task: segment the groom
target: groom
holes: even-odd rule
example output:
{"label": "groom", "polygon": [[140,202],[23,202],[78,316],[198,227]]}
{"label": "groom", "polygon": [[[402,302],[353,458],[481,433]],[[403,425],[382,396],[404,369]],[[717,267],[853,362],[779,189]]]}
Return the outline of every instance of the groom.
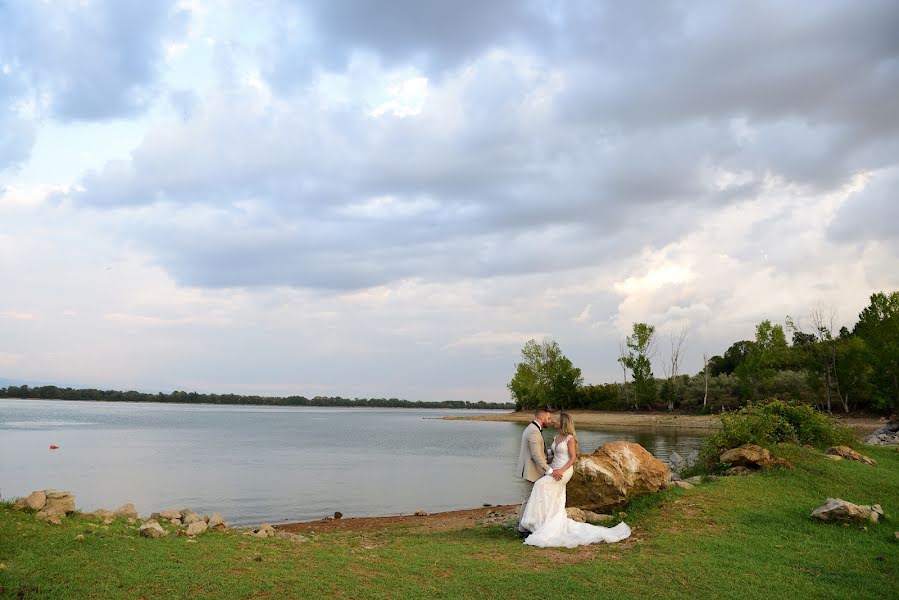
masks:
{"label": "groom", "polygon": [[[542,434],[543,428],[551,424],[552,418],[551,410],[545,408],[540,408],[535,413],[534,419],[525,429],[522,436],[521,447],[516,475],[526,480],[526,496],[520,510],[519,517],[523,514],[535,482],[543,476],[551,475],[557,479],[561,479],[561,474],[553,470],[548,464],[545,444]],[[530,533],[519,524],[519,533]]]}

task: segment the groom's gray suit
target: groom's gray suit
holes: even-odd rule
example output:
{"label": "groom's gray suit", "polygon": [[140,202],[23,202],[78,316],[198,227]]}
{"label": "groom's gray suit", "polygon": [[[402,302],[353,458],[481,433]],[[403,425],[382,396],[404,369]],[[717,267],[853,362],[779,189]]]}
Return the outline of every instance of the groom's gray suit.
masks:
{"label": "groom's gray suit", "polygon": [[[516,475],[526,480],[526,495],[519,517],[524,510],[534,484],[540,478],[553,472],[547,461],[545,443],[542,436],[542,428],[533,420],[525,429],[522,436],[521,447]],[[519,531],[527,531],[519,525]]]}

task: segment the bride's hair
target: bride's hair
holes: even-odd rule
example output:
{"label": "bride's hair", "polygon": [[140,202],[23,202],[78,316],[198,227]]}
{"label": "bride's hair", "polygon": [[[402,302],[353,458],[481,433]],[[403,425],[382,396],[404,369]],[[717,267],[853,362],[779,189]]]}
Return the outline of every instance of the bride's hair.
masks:
{"label": "bride's hair", "polygon": [[561,412],[559,418],[559,430],[562,435],[571,435],[575,442],[575,452],[579,452],[579,445],[573,419],[567,412]]}

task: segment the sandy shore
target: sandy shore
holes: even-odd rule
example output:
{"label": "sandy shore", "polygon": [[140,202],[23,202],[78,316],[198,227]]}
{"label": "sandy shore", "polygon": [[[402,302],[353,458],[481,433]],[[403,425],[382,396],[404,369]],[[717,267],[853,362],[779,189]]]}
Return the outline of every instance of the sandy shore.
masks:
{"label": "sandy shore", "polygon": [[275,525],[276,529],[297,533],[325,533],[339,531],[378,531],[390,526],[402,526],[427,531],[451,530],[472,527],[486,521],[500,522],[516,515],[519,508],[517,504],[433,513],[424,515],[409,515],[331,519]]}

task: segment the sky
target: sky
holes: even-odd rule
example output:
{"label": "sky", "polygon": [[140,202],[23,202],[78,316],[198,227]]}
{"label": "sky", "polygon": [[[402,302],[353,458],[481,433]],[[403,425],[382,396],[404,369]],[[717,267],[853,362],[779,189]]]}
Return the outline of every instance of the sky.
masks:
{"label": "sky", "polygon": [[648,2],[517,0],[422,2],[415,0],[155,0],[0,0],[0,377],[16,381],[122,389],[502,401],[526,340],[555,339],[590,384],[618,380],[618,345],[635,321],[653,323],[660,335],[659,376],[669,334],[686,326],[686,372],[701,370],[703,354],[721,354],[733,341],[752,338],[759,320],[805,322],[816,302],[834,308],[838,325],[853,325],[872,292],[899,290],[899,4],[893,1]]}

